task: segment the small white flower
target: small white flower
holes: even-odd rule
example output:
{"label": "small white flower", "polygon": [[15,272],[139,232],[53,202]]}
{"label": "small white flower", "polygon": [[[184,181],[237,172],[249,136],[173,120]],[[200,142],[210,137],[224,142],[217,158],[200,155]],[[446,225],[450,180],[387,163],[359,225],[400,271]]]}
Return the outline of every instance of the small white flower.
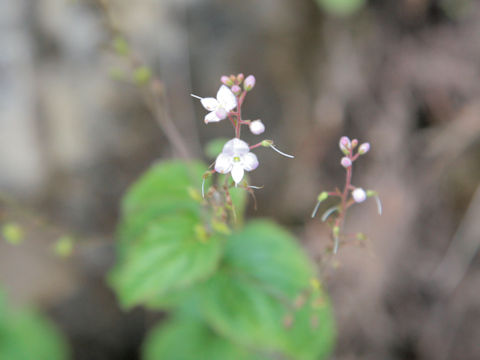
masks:
{"label": "small white flower", "polygon": [[360,188],[356,188],[352,193],[352,196],[355,202],[360,203],[366,200],[367,196],[367,195],[364,189]]}
{"label": "small white flower", "polygon": [[216,98],[210,97],[206,98],[202,98],[192,94],[190,95],[201,100],[202,106],[210,112],[205,116],[205,123],[214,122],[218,122],[226,118],[229,112],[234,109],[237,105],[237,100],[235,96],[231,90],[225,85],[221,85],[217,93]]}
{"label": "small white flower", "polygon": [[259,164],[258,160],[255,154],[251,153],[247,143],[237,138],[228,141],[224,146],[222,152],[218,156],[215,163],[215,169],[218,173],[225,174],[231,172],[232,177],[236,184],[236,185],[243,179],[244,171],[251,171],[257,168]]}
{"label": "small white flower", "polygon": [[265,130],[265,127],[261,120],[254,120],[249,124],[249,128],[252,133],[256,135],[262,134]]}

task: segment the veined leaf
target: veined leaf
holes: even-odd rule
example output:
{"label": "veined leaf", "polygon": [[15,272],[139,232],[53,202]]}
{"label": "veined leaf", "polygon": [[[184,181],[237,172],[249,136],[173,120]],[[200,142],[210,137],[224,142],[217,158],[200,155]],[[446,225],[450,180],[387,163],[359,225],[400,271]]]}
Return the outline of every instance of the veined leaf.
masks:
{"label": "veined leaf", "polygon": [[170,216],[151,224],[142,236],[135,239],[128,251],[110,274],[110,281],[117,294],[122,305],[126,307],[148,303],[152,304],[157,303],[168,302],[169,293],[181,290],[208,276],[216,269],[223,247],[223,239],[216,234],[206,239],[198,238],[195,228],[198,223],[197,219],[185,216]]}
{"label": "veined leaf", "polygon": [[64,340],[52,324],[43,316],[34,310],[28,309],[12,310],[7,308],[3,294],[0,294],[0,335],[0,359],[11,360],[64,360],[68,358],[68,350]]}
{"label": "veined leaf", "polygon": [[143,360],[157,360],[161,359],[176,360],[225,360],[229,359],[240,360],[258,360],[265,359],[249,352],[245,348],[235,344],[228,340],[220,336],[198,319],[183,316],[175,318],[153,329],[149,335],[143,348]]}
{"label": "veined leaf", "polygon": [[[329,354],[332,347],[335,333],[330,306],[327,297],[317,289],[314,296],[309,282],[315,275],[310,262],[290,235],[271,223],[257,221],[247,225],[244,230],[232,235],[227,241],[225,259],[220,270],[206,283],[202,299],[202,309],[207,322],[222,335],[247,347],[272,353],[279,352],[294,359],[318,359]],[[295,307],[294,302],[300,296],[305,296],[306,302],[301,306]],[[284,324],[287,317],[292,317],[291,324]]]}

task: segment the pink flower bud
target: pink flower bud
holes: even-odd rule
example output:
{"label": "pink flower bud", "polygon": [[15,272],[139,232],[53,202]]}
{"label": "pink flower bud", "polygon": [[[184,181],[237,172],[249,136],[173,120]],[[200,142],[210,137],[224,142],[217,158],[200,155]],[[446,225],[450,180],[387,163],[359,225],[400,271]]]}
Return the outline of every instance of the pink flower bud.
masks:
{"label": "pink flower bud", "polygon": [[236,78],[236,76],[232,74],[229,76],[229,77],[233,84],[234,82],[235,84]]}
{"label": "pink flower bud", "polygon": [[353,139],[351,142],[352,149],[353,149],[358,145],[358,141],[357,139]]}
{"label": "pink flower bud", "polygon": [[346,157],[343,157],[341,160],[341,164],[344,168],[348,168],[352,166],[352,162],[350,158]]}
{"label": "pink flower bud", "polygon": [[352,196],[355,202],[360,203],[366,200],[367,196],[366,192],[361,188],[357,188],[352,192]]}
{"label": "pink flower bud", "polygon": [[227,75],[226,77],[225,75],[221,77],[221,82],[226,85],[228,86],[232,86],[233,85],[233,81],[231,81],[231,80]]}
{"label": "pink flower bud", "polygon": [[248,75],[244,82],[244,90],[249,91],[253,89],[255,85],[256,81],[255,77],[252,75]]}
{"label": "pink flower bud", "polygon": [[340,139],[339,144],[339,146],[342,152],[346,155],[347,155],[350,153],[351,143],[350,139],[346,136],[342,136]]}
{"label": "pink flower bud", "polygon": [[367,141],[367,143],[364,143],[360,145],[358,152],[361,156],[362,155],[366,153],[370,150],[370,145]]}
{"label": "pink flower bud", "polygon": [[239,73],[241,74],[238,74],[236,80],[237,78],[237,84],[241,84],[244,80],[245,77],[243,73]]}
{"label": "pink flower bud", "polygon": [[253,134],[257,135],[261,134],[265,131],[265,127],[261,120],[253,120],[249,125],[250,130]]}
{"label": "pink flower bud", "polygon": [[231,88],[232,92],[236,95],[238,96],[239,94],[240,96],[241,90],[240,86],[236,85],[233,85]]}

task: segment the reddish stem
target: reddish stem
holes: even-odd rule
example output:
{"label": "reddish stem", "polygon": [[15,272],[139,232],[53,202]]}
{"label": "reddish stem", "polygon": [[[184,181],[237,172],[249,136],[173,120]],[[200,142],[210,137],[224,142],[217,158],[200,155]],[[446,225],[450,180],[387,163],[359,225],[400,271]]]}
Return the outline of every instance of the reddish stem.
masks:
{"label": "reddish stem", "polygon": [[254,145],[250,146],[250,149],[252,149],[262,146],[262,142],[260,142]]}
{"label": "reddish stem", "polygon": [[[348,193],[351,187],[352,171],[352,166],[351,166],[346,169],[346,180],[344,189],[341,195],[341,210],[335,222],[335,226],[339,228],[344,220],[346,211],[351,204],[347,203]],[[352,149],[350,149],[350,152],[348,156],[351,160],[353,159],[352,154]]]}

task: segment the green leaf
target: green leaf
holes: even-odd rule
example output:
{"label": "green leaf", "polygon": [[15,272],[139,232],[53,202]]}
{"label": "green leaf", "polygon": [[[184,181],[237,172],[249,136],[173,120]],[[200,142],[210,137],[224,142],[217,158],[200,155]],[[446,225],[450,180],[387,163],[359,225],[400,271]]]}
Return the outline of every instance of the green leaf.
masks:
{"label": "green leaf", "polygon": [[127,308],[137,305],[143,305],[156,308],[164,308],[177,301],[187,288],[209,276],[217,267],[223,248],[223,236],[214,232],[204,224],[201,205],[192,193],[192,188],[199,188],[205,166],[197,163],[189,164],[178,162],[166,162],[152,167],[131,189],[125,197],[123,204],[123,220],[119,227],[119,242],[117,246],[118,262],[108,278],[122,305]]}
{"label": "green leaf", "polygon": [[178,317],[153,329],[150,333],[143,347],[143,360],[157,360],[161,359],[176,360],[225,360],[229,359],[240,360],[260,360],[261,358],[257,355],[250,353],[245,349],[221,337],[203,323],[197,319],[186,317]]}
{"label": "green leaf", "polygon": [[216,235],[211,236],[206,239],[198,237],[196,229],[197,219],[193,218],[171,216],[151,224],[143,235],[135,239],[135,244],[131,247],[123,260],[118,264],[110,275],[110,280],[123,306],[128,307],[141,304],[168,302],[169,292],[180,290],[192,285],[196,282],[209,276],[216,268],[222,252],[222,238]]}
{"label": "green leaf", "polygon": [[24,309],[13,312],[6,308],[6,304],[3,295],[0,307],[0,359],[25,360],[63,360],[68,358],[68,350],[64,340],[53,325],[43,316],[34,310]]}
{"label": "green leaf", "polygon": [[128,217],[132,215],[137,216],[140,211],[162,204],[165,201],[175,202],[176,201],[185,201],[189,204],[193,203],[192,198],[189,194],[188,187],[201,188],[202,175],[206,169],[205,165],[201,163],[187,163],[171,161],[172,162],[162,162],[150,168],[129,190],[122,203],[122,207],[123,217]]}
{"label": "green leaf", "polygon": [[316,0],[317,4],[327,12],[333,15],[341,17],[345,17],[351,15],[361,9],[365,5],[366,1],[364,0]]}
{"label": "green leaf", "polygon": [[[257,221],[249,224],[241,231],[233,235],[228,239],[222,268],[210,279],[206,282],[201,304],[206,321],[222,335],[244,346],[274,353],[279,352],[295,359],[316,359],[323,358],[330,353],[333,344],[335,333],[332,314],[327,297],[320,291],[305,297],[308,301],[298,309],[294,307],[295,299],[304,294],[311,293],[310,281],[315,275],[311,263],[290,235],[271,223]],[[293,317],[292,326],[284,326],[284,319],[289,316]],[[320,302],[323,306],[312,306]]]}

